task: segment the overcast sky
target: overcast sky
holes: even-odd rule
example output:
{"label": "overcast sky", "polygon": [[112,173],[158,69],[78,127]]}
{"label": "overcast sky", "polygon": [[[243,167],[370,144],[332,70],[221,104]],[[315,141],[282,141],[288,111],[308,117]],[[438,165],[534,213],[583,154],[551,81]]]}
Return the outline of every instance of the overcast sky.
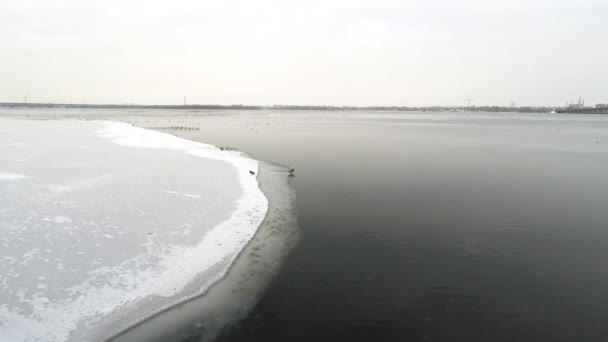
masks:
{"label": "overcast sky", "polygon": [[21,102],[28,92],[30,102],[128,103],[181,104],[185,95],[190,103],[227,104],[397,105],[462,105],[467,97],[477,104],[560,105],[581,95],[590,103],[608,102],[608,0],[504,0],[500,1],[446,0],[303,0],[293,1],[219,0],[215,1],[189,0],[154,1],[104,0],[1,0],[0,5],[0,102]]}

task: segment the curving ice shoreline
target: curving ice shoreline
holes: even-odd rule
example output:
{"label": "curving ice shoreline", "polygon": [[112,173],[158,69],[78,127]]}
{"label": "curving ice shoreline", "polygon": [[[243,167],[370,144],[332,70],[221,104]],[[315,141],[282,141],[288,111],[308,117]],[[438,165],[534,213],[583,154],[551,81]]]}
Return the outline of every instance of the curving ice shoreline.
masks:
{"label": "curving ice shoreline", "polygon": [[[158,306],[145,317],[139,317],[138,321],[134,320],[124,327],[129,327],[167,308],[179,303],[200,295],[225,276],[243,248],[249,243],[262,223],[268,210],[268,200],[260,189],[257,177],[252,177],[249,171],[258,172],[258,161],[244,156],[241,152],[219,150],[214,146],[188,140],[169,134],[136,127],[126,123],[108,123],[106,128],[98,133],[103,137],[109,139],[118,145],[148,148],[175,149],[199,157],[221,160],[230,163],[238,170],[238,179],[244,193],[237,202],[236,209],[228,220],[223,222],[208,233],[196,247],[180,257],[181,263],[175,263],[169,259],[166,267],[172,271],[167,272],[164,280],[168,281],[173,278],[188,277],[193,281],[202,269],[207,269],[229,255],[230,259],[221,271],[203,281],[198,290],[194,290],[171,303],[163,306]],[[222,245],[218,248],[215,241],[223,241]],[[165,290],[166,286],[161,285],[159,290]],[[182,283],[183,289],[188,284]],[[188,193],[183,196],[193,196]]]}
{"label": "curving ice shoreline", "polygon": [[240,320],[245,318],[255,306],[264,293],[271,281],[281,268],[283,260],[297,243],[299,238],[295,190],[291,185],[288,167],[259,160],[258,180],[261,189],[269,200],[269,207],[267,215],[251,241],[243,248],[225,276],[202,295],[165,310],[120,333],[109,341],[114,342],[142,341],[159,342],[187,340],[195,338],[199,341],[214,341],[220,334]]}
{"label": "curving ice shoreline", "polygon": [[[31,168],[40,154],[8,146],[7,155],[27,157],[28,163],[12,164],[0,158],[0,168],[5,164],[13,168],[9,173],[29,176],[1,183],[3,193],[45,190],[29,204],[27,197],[11,200],[9,196],[0,196],[0,205],[10,208],[0,215],[0,242],[11,248],[0,260],[0,286],[3,294],[0,303],[0,335],[10,341],[63,340],[103,340],[167,308],[203,293],[226,274],[241,251],[254,236],[268,210],[268,201],[260,189],[257,179],[248,171],[258,172],[258,162],[237,152],[221,151],[212,146],[116,122],[34,122],[3,120],[4,139],[10,139],[11,124],[21,129],[48,134],[49,145],[41,148],[51,151],[70,144],[70,133],[79,144],[69,147],[75,157],[85,148],[81,160],[71,160],[72,156],[62,151],[56,167],[63,172],[73,170],[80,177],[77,182],[62,174],[48,176],[47,170]],[[85,221],[92,216],[102,221],[102,228],[94,228]],[[45,136],[30,137],[26,133],[13,139],[37,141]],[[162,165],[155,171],[156,162],[183,165],[178,170]],[[149,179],[129,168],[140,168],[139,173],[148,171],[155,176]],[[184,214],[169,221],[166,216],[177,210]],[[189,186],[193,180],[201,182],[195,192]],[[224,213],[205,212],[205,204]],[[105,196],[102,201],[89,203],[94,196]],[[169,177],[173,187],[168,189],[164,183]],[[55,258],[59,260],[58,267],[48,263]],[[152,234],[144,219],[156,229]],[[82,246],[94,242],[97,249]],[[93,249],[98,255],[87,259]],[[122,212],[127,218],[118,221]],[[9,223],[21,219],[17,225]]]}

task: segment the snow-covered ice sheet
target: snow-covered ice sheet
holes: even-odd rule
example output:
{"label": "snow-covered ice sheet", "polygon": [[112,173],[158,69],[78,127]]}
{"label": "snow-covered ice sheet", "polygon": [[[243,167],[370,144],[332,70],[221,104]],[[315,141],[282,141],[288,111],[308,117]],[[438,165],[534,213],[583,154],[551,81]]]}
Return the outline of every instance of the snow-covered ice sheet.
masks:
{"label": "snow-covered ice sheet", "polygon": [[251,171],[257,172],[257,162],[234,152],[221,151],[214,147],[116,122],[36,121],[0,119],[0,335],[3,341],[27,341],[102,340],[163,309],[203,292],[224,275],[238,254],[253,236],[266,215],[268,203]]}
{"label": "snow-covered ice sheet", "polygon": [[27,177],[26,175],[16,174],[12,173],[0,172],[0,181],[4,180],[6,181],[22,179]]}

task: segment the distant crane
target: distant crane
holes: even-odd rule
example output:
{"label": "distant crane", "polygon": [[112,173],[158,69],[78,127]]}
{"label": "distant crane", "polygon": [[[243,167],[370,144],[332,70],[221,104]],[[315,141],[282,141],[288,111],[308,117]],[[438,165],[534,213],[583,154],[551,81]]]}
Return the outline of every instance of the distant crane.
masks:
{"label": "distant crane", "polygon": [[471,106],[472,99],[468,98],[469,99],[465,99],[465,102],[469,103],[468,104],[467,108],[468,107],[472,107]]}
{"label": "distant crane", "polygon": [[184,96],[184,106],[188,105],[187,104],[186,96]]}
{"label": "distant crane", "polygon": [[585,99],[584,99],[580,96],[579,95],[578,102],[572,101],[573,102],[567,101],[566,103],[566,107],[564,108],[583,109],[585,108]]}
{"label": "distant crane", "polygon": [[28,93],[24,94],[24,103],[27,104],[28,102],[29,91]]}

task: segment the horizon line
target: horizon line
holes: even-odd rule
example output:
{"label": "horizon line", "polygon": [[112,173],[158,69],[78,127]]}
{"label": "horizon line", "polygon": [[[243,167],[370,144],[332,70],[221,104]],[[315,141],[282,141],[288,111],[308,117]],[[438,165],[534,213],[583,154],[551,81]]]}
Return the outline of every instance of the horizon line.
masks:
{"label": "horizon line", "polygon": [[548,109],[566,108],[561,106],[542,105],[528,106],[483,105],[432,105],[420,106],[398,105],[310,105],[303,104],[291,105],[281,104],[263,105],[241,104],[152,104],[120,103],[122,104],[98,103],[75,103],[53,102],[0,102],[0,107],[48,107],[99,108],[134,108],[139,107],[143,108],[190,109],[195,108],[224,109],[325,109],[461,109],[490,108],[519,109],[523,108]]}

